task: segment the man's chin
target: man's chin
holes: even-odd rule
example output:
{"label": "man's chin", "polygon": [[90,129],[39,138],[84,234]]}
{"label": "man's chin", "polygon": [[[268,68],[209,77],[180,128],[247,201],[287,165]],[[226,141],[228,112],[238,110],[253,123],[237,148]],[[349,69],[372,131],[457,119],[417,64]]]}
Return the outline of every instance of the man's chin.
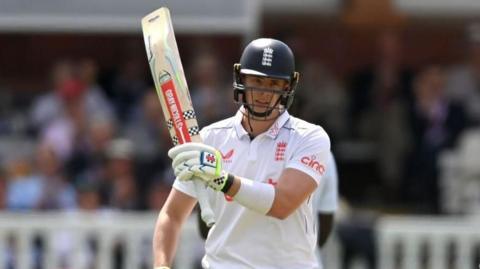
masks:
{"label": "man's chin", "polygon": [[[262,116],[252,115],[254,114],[250,113],[250,118],[256,120],[263,121],[267,121],[275,119],[279,116],[279,113],[274,110],[272,111],[268,115]],[[257,110],[253,110],[255,113],[262,114],[266,113],[269,110],[263,110],[259,111]]]}
{"label": "man's chin", "polygon": [[[257,114],[265,114],[268,110],[269,109],[265,109],[255,110],[254,108],[253,112]],[[272,111],[272,112],[268,114],[270,115],[274,112]]]}

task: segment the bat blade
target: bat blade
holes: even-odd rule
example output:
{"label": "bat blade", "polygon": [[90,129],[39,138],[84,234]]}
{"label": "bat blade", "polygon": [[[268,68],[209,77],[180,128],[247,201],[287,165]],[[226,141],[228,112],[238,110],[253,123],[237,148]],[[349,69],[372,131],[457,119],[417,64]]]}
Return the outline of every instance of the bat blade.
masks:
{"label": "bat blade", "polygon": [[[169,10],[165,6],[149,14],[142,19],[142,27],[147,57],[155,86],[167,124],[170,136],[174,145],[181,144],[188,142],[201,142],[198,124],[185,77],[175,37]],[[202,218],[208,226],[212,226],[214,222],[213,212],[208,202],[205,186],[198,181],[194,181],[201,210]]]}
{"label": "bat blade", "polygon": [[142,21],[142,25],[146,49],[151,72],[164,113],[172,140],[175,144],[193,141],[197,142],[201,141],[198,131],[199,129],[185,78],[183,69],[175,38],[171,21],[170,14],[167,8],[163,7],[147,15]]}

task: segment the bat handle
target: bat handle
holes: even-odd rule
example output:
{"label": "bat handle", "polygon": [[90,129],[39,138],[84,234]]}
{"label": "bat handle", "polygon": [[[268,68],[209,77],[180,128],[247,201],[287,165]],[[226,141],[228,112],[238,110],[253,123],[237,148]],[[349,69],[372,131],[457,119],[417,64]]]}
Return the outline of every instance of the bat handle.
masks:
{"label": "bat handle", "polygon": [[193,180],[195,188],[197,194],[197,198],[200,206],[200,211],[202,220],[204,221],[207,226],[208,227],[212,227],[215,223],[215,221],[214,214],[209,202],[205,187],[201,181],[197,180]]}

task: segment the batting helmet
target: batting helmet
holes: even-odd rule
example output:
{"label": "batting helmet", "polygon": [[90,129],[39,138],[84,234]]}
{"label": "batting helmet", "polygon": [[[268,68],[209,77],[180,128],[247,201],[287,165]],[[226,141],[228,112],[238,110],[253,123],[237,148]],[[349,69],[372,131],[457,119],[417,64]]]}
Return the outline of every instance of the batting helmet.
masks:
{"label": "batting helmet", "polygon": [[[290,48],[284,43],[278,40],[269,38],[261,38],[253,41],[247,45],[243,52],[239,63],[234,65],[234,98],[236,102],[241,103],[252,113],[255,114],[246,102],[245,97],[245,87],[242,81],[242,75],[251,75],[270,78],[287,80],[289,83],[289,87],[279,99],[279,103],[288,109],[293,101],[296,86],[298,82],[299,73],[295,71],[295,63],[294,56]],[[262,116],[268,116],[274,108],[272,108],[267,114]]]}

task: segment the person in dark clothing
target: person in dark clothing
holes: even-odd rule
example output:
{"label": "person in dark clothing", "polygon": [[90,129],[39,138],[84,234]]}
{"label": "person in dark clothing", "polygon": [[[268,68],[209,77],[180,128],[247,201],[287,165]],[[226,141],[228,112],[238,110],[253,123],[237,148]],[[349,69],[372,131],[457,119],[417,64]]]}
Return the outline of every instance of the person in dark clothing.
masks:
{"label": "person in dark clothing", "polygon": [[432,64],[424,68],[418,75],[415,80],[414,97],[414,102],[409,111],[409,131],[411,135],[413,144],[407,158],[407,173],[404,185],[405,198],[408,202],[413,203],[416,209],[426,213],[439,213],[438,160],[440,154],[443,150],[454,146],[460,134],[467,124],[464,108],[446,98],[444,93],[445,85],[445,77],[443,68],[441,66]]}
{"label": "person in dark clothing", "polygon": [[350,104],[348,110],[349,139],[369,150],[358,165],[372,167],[366,180],[359,184],[355,181],[349,182],[349,188],[355,190],[355,196],[363,197],[363,200],[369,200],[372,196],[367,193],[378,193],[378,188],[382,189],[384,196],[379,198],[389,202],[398,202],[401,193],[402,165],[409,143],[408,138],[403,135],[403,131],[407,128],[407,113],[408,107],[411,102],[411,72],[402,62],[402,42],[400,36],[394,32],[388,31],[380,34],[377,39],[376,56],[374,63],[353,74],[349,81]]}

